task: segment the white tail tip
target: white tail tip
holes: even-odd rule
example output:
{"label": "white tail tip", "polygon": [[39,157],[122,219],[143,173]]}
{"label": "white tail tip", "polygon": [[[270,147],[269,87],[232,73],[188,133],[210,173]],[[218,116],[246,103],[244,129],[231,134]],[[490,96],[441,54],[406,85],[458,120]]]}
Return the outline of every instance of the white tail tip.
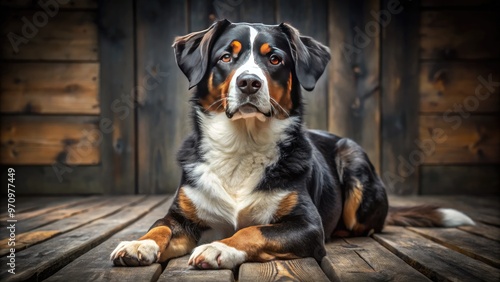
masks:
{"label": "white tail tip", "polygon": [[475,225],[474,221],[469,217],[463,213],[454,209],[439,208],[438,210],[442,215],[443,226],[448,227],[453,227],[465,225]]}

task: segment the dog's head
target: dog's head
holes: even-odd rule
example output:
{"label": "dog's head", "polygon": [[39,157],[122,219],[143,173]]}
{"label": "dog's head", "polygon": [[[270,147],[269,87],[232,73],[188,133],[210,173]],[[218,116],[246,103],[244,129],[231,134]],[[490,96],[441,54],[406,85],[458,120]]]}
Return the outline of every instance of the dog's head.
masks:
{"label": "dog's head", "polygon": [[197,101],[207,112],[225,112],[228,118],[232,119],[256,117],[263,121],[268,117],[287,118],[293,110],[298,108],[301,100],[299,84],[308,91],[312,90],[325,68],[330,58],[329,49],[320,43],[309,37],[301,36],[297,30],[288,24],[271,25],[240,23],[231,23],[225,19],[215,23],[208,29],[176,38],[173,45],[178,65],[189,80],[189,88],[197,86]]}

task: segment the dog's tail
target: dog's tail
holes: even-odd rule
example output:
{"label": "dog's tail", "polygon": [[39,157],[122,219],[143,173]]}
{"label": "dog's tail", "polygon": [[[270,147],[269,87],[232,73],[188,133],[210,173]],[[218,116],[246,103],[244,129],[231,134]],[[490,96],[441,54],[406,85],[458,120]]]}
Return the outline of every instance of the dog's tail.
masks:
{"label": "dog's tail", "polygon": [[388,215],[387,215],[385,223],[387,225],[410,226],[417,227],[453,227],[465,225],[475,225],[474,221],[469,217],[463,213],[454,209],[441,208],[437,206],[427,205],[418,205],[420,206],[404,207],[389,207]]}

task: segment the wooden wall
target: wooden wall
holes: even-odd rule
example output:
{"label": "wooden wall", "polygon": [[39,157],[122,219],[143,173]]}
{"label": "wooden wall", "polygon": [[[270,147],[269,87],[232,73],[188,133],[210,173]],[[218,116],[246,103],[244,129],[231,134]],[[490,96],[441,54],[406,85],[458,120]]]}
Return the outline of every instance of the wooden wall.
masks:
{"label": "wooden wall", "polygon": [[[311,93],[305,92],[307,127],[327,130],[353,139],[363,146],[391,193],[401,194],[470,193],[497,193],[500,182],[498,174],[499,154],[498,114],[500,101],[498,92],[500,48],[498,1],[407,0],[318,0],[312,1],[286,0],[195,0],[173,1],[133,0],[118,1],[67,0],[54,11],[44,9],[34,0],[0,0],[2,36],[26,33],[16,52],[8,39],[0,42],[0,60],[1,165],[15,167],[19,174],[20,193],[32,194],[61,193],[141,193],[148,194],[174,192],[181,176],[174,155],[190,129],[188,81],[176,66],[171,45],[175,36],[207,28],[216,18],[272,24],[286,22],[330,47],[333,56],[327,70]],[[475,90],[485,81],[492,80],[490,94],[475,105]],[[35,34],[30,34],[24,18],[39,25]],[[458,104],[468,108],[467,112],[459,113],[454,107]],[[46,25],[40,12],[48,14]]]}

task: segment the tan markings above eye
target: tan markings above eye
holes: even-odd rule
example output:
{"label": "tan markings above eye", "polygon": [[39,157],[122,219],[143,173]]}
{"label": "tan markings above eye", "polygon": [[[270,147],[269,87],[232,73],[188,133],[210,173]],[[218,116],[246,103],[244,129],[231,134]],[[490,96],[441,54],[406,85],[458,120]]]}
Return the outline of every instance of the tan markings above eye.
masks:
{"label": "tan markings above eye", "polygon": [[233,49],[233,54],[237,54],[236,55],[240,53],[242,46],[240,42],[236,40],[235,40],[231,43],[232,51]]}
{"label": "tan markings above eye", "polygon": [[273,54],[273,55],[270,56],[269,60],[272,65],[277,65],[281,63],[282,59],[278,56]]}
{"label": "tan markings above eye", "polygon": [[226,53],[227,54],[222,55],[220,59],[222,61],[226,63],[230,62],[231,60],[231,55]]}
{"label": "tan markings above eye", "polygon": [[267,43],[265,43],[261,45],[260,52],[263,55],[265,55],[269,53],[270,51],[271,53],[271,48],[269,44]]}

